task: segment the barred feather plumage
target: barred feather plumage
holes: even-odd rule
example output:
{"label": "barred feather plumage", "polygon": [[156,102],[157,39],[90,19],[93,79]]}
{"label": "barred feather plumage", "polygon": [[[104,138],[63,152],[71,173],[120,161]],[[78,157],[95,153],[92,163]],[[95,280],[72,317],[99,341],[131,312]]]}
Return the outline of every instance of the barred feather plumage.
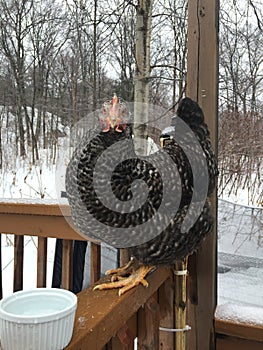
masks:
{"label": "barred feather plumage", "polygon": [[[181,227],[187,212],[190,217],[195,215],[195,208],[201,203],[192,203],[193,197],[193,172],[187,155],[175,138],[156,153],[143,157],[138,158],[135,153],[130,125],[121,132],[117,132],[113,129],[107,132],[94,132],[94,137],[89,135],[85,137],[77,148],[68,166],[66,176],[66,188],[73,219],[78,229],[89,237],[97,239],[101,234],[94,224],[97,220],[105,225],[105,241],[112,227],[130,228],[141,225],[149,220],[154,218],[161,204],[164,190],[162,176],[153,164],[158,164],[170,174],[170,182],[171,190],[167,199],[167,206],[172,205],[174,196],[180,196],[178,209],[172,220],[168,215],[162,214],[162,220],[165,224],[165,229],[153,239],[130,248],[131,254],[141,262],[150,265],[171,264],[191,253],[198,248],[202,241],[211,230],[213,223],[209,200],[205,200],[200,214],[190,229],[186,232],[182,232]],[[118,141],[122,141],[122,151],[125,155],[125,160],[119,164],[112,173],[110,185],[115,196],[121,201],[129,201],[133,196],[134,191],[142,192],[146,183],[148,188],[147,200],[140,208],[136,207],[136,199],[129,213],[111,209],[103,204],[93,186],[94,177],[94,170],[99,157],[106,157],[100,170],[101,175],[98,185],[98,190],[105,185],[107,178],[107,173],[113,170],[106,167],[116,158],[116,163],[119,154],[104,154],[103,151]],[[193,101],[187,98],[181,101],[177,114],[193,131],[201,147],[201,151],[205,156],[209,179],[207,197],[212,193],[216,185],[217,171],[216,160],[211,145],[209,133],[201,108]],[[194,142],[189,148],[199,161],[200,149],[196,149]],[[87,213],[91,214],[95,221],[87,219]],[[178,172],[172,171],[175,164]],[[138,235],[144,236],[143,230]],[[135,182],[138,178],[143,181]],[[170,158],[165,157],[166,153]],[[107,157],[114,157],[108,160]]]}

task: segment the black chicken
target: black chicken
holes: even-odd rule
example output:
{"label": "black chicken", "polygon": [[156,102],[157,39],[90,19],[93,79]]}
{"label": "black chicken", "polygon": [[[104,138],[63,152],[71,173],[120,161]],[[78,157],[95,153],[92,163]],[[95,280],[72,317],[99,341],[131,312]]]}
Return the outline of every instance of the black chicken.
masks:
{"label": "black chicken", "polygon": [[[117,247],[128,248],[133,258],[124,268],[107,271],[113,275],[112,282],[96,286],[96,289],[120,288],[119,296],[139,283],[148,286],[147,282],[144,278],[153,267],[159,265],[171,265],[195,251],[214,225],[208,198],[216,187],[217,167],[214,153],[211,147],[209,132],[201,108],[189,98],[182,99],[177,111],[177,115],[173,120],[173,126],[164,131],[161,137],[163,145],[154,153],[147,156],[136,157],[131,125],[125,121],[127,110],[115,95],[110,103],[104,104],[102,114],[100,129],[88,132],[76,149],[67,169],[66,178],[66,189],[74,223],[81,232],[91,238],[102,240]],[[131,274],[126,278],[122,277]]]}

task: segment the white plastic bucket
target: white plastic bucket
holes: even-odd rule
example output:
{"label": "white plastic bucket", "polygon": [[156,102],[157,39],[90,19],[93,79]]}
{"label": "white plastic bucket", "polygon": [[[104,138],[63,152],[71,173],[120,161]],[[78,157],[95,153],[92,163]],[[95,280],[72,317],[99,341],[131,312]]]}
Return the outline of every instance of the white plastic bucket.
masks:
{"label": "white plastic bucket", "polygon": [[76,309],[77,305],[77,299],[76,295],[69,291],[63,289],[49,288],[37,288],[32,290],[16,292],[9,296],[4,298],[0,301],[0,335],[2,350],[60,350],[66,347],[70,341],[72,336]]}

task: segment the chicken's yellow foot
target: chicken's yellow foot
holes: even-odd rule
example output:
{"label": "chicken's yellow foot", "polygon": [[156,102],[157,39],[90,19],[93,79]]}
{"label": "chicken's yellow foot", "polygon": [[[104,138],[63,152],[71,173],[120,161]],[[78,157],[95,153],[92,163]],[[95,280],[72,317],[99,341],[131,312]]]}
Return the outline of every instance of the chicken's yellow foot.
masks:
{"label": "chicken's yellow foot", "polygon": [[[140,265],[135,271],[133,266],[132,259],[127,265],[122,268],[107,271],[108,275],[114,273],[112,282],[106,283],[101,284],[94,287],[94,290],[98,290],[111,289],[120,288],[118,294],[120,296],[137,285],[141,284],[146,287],[148,287],[148,283],[144,277],[155,267],[152,266]],[[129,271],[131,269],[130,275],[127,277],[122,277],[127,274],[127,266]]]}
{"label": "chicken's yellow foot", "polygon": [[118,281],[116,280],[121,280],[122,278],[132,274],[139,268],[140,264],[137,259],[132,258],[127,264],[121,267],[114,269],[107,270],[105,273],[107,275],[112,275],[111,280],[111,282]]}

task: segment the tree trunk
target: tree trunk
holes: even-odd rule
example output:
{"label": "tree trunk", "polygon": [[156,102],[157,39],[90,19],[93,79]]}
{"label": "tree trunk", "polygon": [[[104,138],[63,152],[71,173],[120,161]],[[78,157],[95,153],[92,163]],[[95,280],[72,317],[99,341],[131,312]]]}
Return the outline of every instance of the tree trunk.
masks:
{"label": "tree trunk", "polygon": [[97,12],[98,0],[94,0],[94,13],[93,36],[93,111],[95,111],[97,107],[97,63]]}
{"label": "tree trunk", "polygon": [[153,0],[140,0],[137,9],[136,34],[136,66],[135,89],[134,121],[134,141],[136,153],[139,155],[143,155],[147,153],[147,127],[149,108],[149,91],[150,69],[150,51],[151,29],[152,6]]}
{"label": "tree trunk", "polygon": [[2,170],[2,159],[3,161],[2,152],[2,118],[0,115],[0,170]]}
{"label": "tree trunk", "polygon": [[20,104],[19,102],[17,108],[18,126],[19,144],[19,148],[20,156],[22,156],[22,157],[26,155],[25,144],[24,128],[23,123],[22,109]]}

